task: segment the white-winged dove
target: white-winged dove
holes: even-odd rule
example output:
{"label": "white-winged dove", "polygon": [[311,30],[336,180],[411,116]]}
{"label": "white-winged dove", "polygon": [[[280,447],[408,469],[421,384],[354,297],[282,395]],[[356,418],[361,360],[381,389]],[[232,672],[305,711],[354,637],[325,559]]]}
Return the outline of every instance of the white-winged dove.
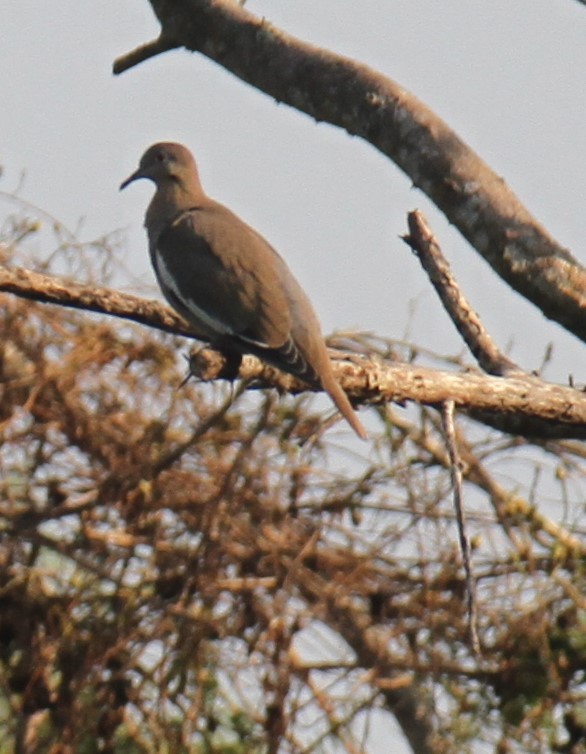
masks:
{"label": "white-winged dove", "polygon": [[317,318],[310,302],[283,260],[265,239],[226,207],[206,196],[201,185],[195,160],[188,149],[177,143],[156,143],[145,152],[136,171],[120,185],[122,189],[139,178],[151,179],[157,189],[146,213],[145,225],[148,233],[150,258],[163,293],[172,307],[192,325],[196,334],[225,352],[239,355],[250,353],[278,368],[300,378],[312,386],[324,389],[359,437],[366,439],[367,435],[343,390],[335,378]]}

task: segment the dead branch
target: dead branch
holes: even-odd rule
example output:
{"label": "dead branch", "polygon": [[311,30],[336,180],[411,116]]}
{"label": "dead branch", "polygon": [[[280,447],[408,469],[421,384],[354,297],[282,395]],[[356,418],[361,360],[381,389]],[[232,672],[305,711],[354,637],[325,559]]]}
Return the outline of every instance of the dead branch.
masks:
{"label": "dead branch", "polygon": [[401,86],[367,66],[302,41],[291,36],[230,0],[149,0],[162,26],[160,38],[116,60],[114,71],[120,73],[157,52],[162,38],[165,42],[161,50],[181,46],[206,55],[248,83],[320,121],[329,122],[365,139],[395,162],[421,190],[425,192],[503,279],[551,318],[582,339],[586,341],[586,270],[537,222],[502,179],[437,116]]}
{"label": "dead branch", "polygon": [[[552,438],[586,438],[586,394],[578,389],[551,384],[531,376],[505,378],[485,376],[473,373],[450,373],[411,364],[394,364],[355,357],[339,352],[332,352],[336,375],[344,388],[358,404],[413,401],[438,407],[446,401],[453,400],[457,408],[482,417],[483,422],[500,422],[504,429],[510,423],[516,434]],[[186,323],[165,305],[106,288],[84,285],[19,268],[15,269],[0,268],[0,290],[42,303],[48,303],[115,316],[179,335],[194,337]],[[308,389],[305,384],[266,365],[251,357],[245,357],[238,373],[240,379],[260,381],[263,387],[274,387],[283,392],[301,392]],[[190,366],[192,373],[206,381],[225,377],[226,359],[213,349],[202,349],[191,355]]]}
{"label": "dead branch", "polygon": [[420,211],[415,211],[408,214],[409,234],[402,238],[415,252],[435,289],[444,307],[481,368],[489,374],[500,376],[521,376],[526,374],[499,349],[460,289],[442,252],[438,242]]}
{"label": "dead branch", "polygon": [[467,602],[470,640],[475,655],[480,656],[480,645],[478,633],[477,599],[471,561],[471,547],[465,524],[465,514],[463,498],[463,482],[462,463],[459,455],[454,424],[454,405],[452,401],[447,401],[442,408],[442,422],[448,455],[450,460],[450,471],[452,482],[454,505],[458,529],[460,548],[466,579]]}

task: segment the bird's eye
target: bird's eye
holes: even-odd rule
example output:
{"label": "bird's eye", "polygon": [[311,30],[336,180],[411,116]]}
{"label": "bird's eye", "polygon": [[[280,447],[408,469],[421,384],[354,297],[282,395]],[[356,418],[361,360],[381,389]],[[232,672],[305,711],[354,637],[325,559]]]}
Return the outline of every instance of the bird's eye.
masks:
{"label": "bird's eye", "polygon": [[165,154],[163,151],[159,151],[158,153],[157,151],[156,157],[157,161],[161,162],[165,161]]}

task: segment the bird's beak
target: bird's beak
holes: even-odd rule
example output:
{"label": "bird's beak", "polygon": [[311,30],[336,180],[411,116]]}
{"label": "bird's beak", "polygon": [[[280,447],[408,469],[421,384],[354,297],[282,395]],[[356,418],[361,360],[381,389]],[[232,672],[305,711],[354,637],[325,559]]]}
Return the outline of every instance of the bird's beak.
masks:
{"label": "bird's beak", "polygon": [[125,180],[120,184],[119,190],[125,189],[128,185],[136,180],[146,177],[139,168],[133,173]]}

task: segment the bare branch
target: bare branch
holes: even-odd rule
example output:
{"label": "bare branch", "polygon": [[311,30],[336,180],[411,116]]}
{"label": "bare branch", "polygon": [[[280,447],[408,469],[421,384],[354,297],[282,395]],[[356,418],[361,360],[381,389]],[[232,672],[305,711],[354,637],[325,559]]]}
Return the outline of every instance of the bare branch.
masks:
{"label": "bare branch", "polygon": [[[578,390],[546,383],[535,377],[496,378],[473,373],[450,373],[411,364],[393,364],[364,360],[347,360],[342,353],[342,361],[334,362],[335,372],[342,385],[357,404],[413,401],[437,407],[447,400],[453,400],[458,408],[474,415],[482,415],[482,420],[492,425],[498,420],[501,424],[515,426],[515,433],[531,436],[586,438],[586,394]],[[283,392],[297,393],[308,389],[304,383],[263,364],[253,357],[245,357],[238,373],[239,378],[253,380],[261,387],[272,386]],[[210,349],[201,349],[191,357],[194,374],[205,380],[217,379],[224,373],[226,361],[222,354]]]}
{"label": "bare branch", "polygon": [[415,211],[408,214],[409,235],[402,238],[414,250],[437,292],[444,307],[481,367],[487,373],[499,376],[520,376],[526,374],[499,349],[461,291],[436,239],[427,224],[421,212]]}
{"label": "bare branch", "polygon": [[[514,427],[514,433],[530,436],[562,437],[582,439],[586,437],[586,394],[578,389],[550,384],[531,376],[509,378],[489,377],[477,374],[450,373],[410,364],[390,364],[332,351],[334,370],[343,387],[357,403],[370,404],[375,403],[413,401],[438,407],[447,400],[453,400],[458,409],[480,416],[489,423],[499,422],[505,431],[507,425]],[[9,269],[0,267],[0,291],[10,292],[24,298],[119,317],[168,332],[189,337],[195,337],[186,323],[165,305],[109,289],[79,284],[19,268]],[[288,392],[302,392],[308,389],[307,385],[264,364],[253,357],[245,357],[238,372],[239,379],[260,381],[264,385]],[[211,349],[202,349],[192,354],[190,361],[191,372],[201,379],[210,380],[226,377],[227,363],[223,355]]]}
{"label": "bare branch", "polygon": [[136,48],[127,54],[122,56],[115,61],[113,68],[114,74],[119,74],[143,62],[152,57],[180,46],[179,45],[161,36]]}
{"label": "bare branch", "polygon": [[462,465],[459,457],[454,426],[454,401],[448,401],[443,404],[442,411],[442,421],[446,443],[450,460],[450,469],[453,491],[454,504],[456,515],[461,552],[466,578],[469,630],[472,647],[476,656],[480,656],[480,646],[477,623],[477,610],[476,591],[472,571],[470,545],[465,526],[465,515],[463,502],[462,479]]}
{"label": "bare branch", "polygon": [[7,268],[0,266],[0,290],[42,303],[48,303],[123,318],[167,332],[193,337],[192,331],[185,322],[169,308],[153,300],[149,301],[132,295],[106,288],[86,285],[20,268]]}
{"label": "bare branch", "polygon": [[[438,117],[401,86],[367,66],[296,39],[229,0],[149,0],[162,26],[162,37],[190,50],[201,52],[253,86],[315,118],[344,128],[348,133],[360,136],[389,157],[409,176],[415,185],[427,194],[503,279],[551,318],[582,339],[586,341],[586,270],[537,222],[503,181]],[[128,55],[114,63],[117,71],[127,67]],[[136,63],[145,58],[135,53]]]}

